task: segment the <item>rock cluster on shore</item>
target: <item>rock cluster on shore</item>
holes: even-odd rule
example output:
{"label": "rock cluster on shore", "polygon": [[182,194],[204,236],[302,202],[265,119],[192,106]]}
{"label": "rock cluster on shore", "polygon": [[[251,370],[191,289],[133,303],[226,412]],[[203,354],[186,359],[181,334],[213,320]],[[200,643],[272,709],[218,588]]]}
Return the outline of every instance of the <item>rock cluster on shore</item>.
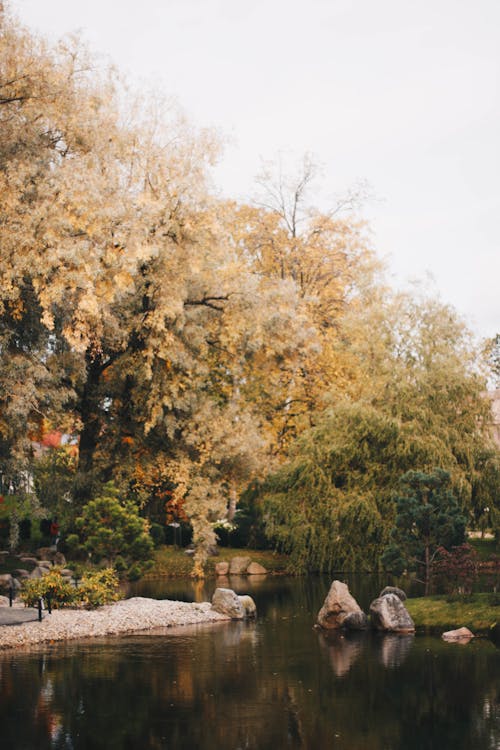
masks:
{"label": "rock cluster on shore", "polygon": [[[349,591],[345,583],[335,580],[332,584],[317,619],[318,625],[322,628],[328,630],[332,629],[363,630],[367,629],[369,625],[369,620]],[[411,633],[415,631],[415,626],[403,602],[406,598],[405,592],[394,587],[386,587],[370,605],[370,624],[373,629],[393,633]]]}

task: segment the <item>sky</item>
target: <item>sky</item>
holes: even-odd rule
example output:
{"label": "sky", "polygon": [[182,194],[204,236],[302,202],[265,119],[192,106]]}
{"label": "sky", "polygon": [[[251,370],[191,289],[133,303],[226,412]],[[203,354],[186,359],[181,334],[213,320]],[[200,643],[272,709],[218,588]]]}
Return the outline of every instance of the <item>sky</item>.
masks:
{"label": "sky", "polygon": [[122,0],[119,4],[112,0],[10,0],[10,9],[30,28],[54,39],[74,31],[138,85],[156,86],[176,99],[197,127],[215,127],[227,143],[214,177],[221,194],[248,200],[254,192],[254,179],[263,162],[284,153],[290,162],[309,152],[322,169],[318,201],[323,208],[361,181],[369,185],[369,197],[361,211],[371,226],[374,248],[386,260],[394,284],[401,287],[410,279],[421,279],[457,310],[480,337],[500,333],[500,11],[499,0],[289,0]]}

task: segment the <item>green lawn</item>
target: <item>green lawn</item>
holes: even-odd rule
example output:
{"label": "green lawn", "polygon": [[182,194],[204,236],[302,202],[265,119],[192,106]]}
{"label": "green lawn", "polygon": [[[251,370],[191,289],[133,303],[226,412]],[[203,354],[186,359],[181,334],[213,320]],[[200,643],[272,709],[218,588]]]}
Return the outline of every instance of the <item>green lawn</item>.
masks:
{"label": "green lawn", "polygon": [[[209,558],[206,567],[206,574],[210,576],[215,575],[215,566],[217,562],[230,561],[232,557],[239,556],[250,557],[251,561],[259,563],[265,567],[269,573],[280,574],[287,572],[288,557],[271,551],[240,549],[219,548],[219,556]],[[155,551],[155,564],[153,569],[148,573],[147,578],[159,575],[167,577],[185,577],[191,574],[193,566],[193,558],[186,554],[184,549],[179,549],[172,546],[162,546]]]}
{"label": "green lawn", "polygon": [[480,561],[483,562],[489,560],[493,554],[500,555],[500,551],[497,546],[497,543],[495,539],[485,539],[478,538],[474,539],[468,539],[467,542],[476,552]]}
{"label": "green lawn", "polygon": [[446,596],[436,596],[408,599],[405,604],[415,623],[416,628],[449,630],[465,626],[469,628],[474,634],[490,632],[500,621],[500,594],[481,593],[470,596],[450,598]]}

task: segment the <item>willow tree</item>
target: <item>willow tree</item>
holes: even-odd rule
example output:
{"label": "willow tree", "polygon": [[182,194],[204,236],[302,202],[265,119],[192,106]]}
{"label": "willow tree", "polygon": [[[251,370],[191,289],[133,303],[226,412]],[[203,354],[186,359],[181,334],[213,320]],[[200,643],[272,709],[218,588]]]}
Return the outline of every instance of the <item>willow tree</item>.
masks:
{"label": "willow tree", "polygon": [[[432,297],[382,292],[367,298],[367,305],[347,312],[342,322],[344,361],[353,363],[353,384],[342,392],[334,382],[326,398],[330,406],[314,413],[315,427],[305,432],[293,447],[291,462],[269,480],[264,489],[267,506],[267,529],[281,547],[291,552],[298,567],[376,567],[396,515],[393,493],[402,474],[411,470],[431,474],[436,468],[449,473],[452,490],[463,513],[471,520],[486,506],[496,511],[499,491],[498,452],[490,437],[489,401],[484,394],[485,383],[476,349],[468,331],[452,309]],[[391,440],[387,439],[387,425],[391,425]]]}
{"label": "willow tree", "polygon": [[267,480],[262,489],[267,534],[276,541],[278,547],[291,555],[292,564],[300,571],[309,570],[331,571],[336,570],[377,570],[380,553],[387,542],[393,516],[390,500],[392,490],[397,484],[401,462],[399,451],[400,428],[397,421],[365,405],[345,404],[318,417],[318,425],[302,434],[293,447],[291,461]]}

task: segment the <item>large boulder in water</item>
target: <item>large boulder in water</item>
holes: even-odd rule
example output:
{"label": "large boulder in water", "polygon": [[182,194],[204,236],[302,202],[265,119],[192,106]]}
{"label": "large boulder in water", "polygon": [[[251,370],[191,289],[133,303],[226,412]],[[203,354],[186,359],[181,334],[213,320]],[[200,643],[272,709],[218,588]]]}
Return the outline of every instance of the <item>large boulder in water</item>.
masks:
{"label": "large boulder in water", "polygon": [[407,598],[406,593],[402,589],[398,587],[392,586],[386,586],[379,595],[379,598],[388,594],[394,594],[399,597],[399,598],[403,603]]}
{"label": "large boulder in water", "polygon": [[348,587],[345,583],[335,580],[332,584],[322,607],[318,614],[317,621],[320,626],[325,629],[334,629],[345,628],[351,630],[362,630],[367,628],[368,623],[367,617],[349,591]]}
{"label": "large boulder in water", "polygon": [[256,617],[256,607],[255,603],[251,597],[247,595],[238,596],[232,589],[224,588],[217,588],[212,598],[212,609],[233,619],[243,619],[246,617]]}
{"label": "large boulder in water", "polygon": [[414,623],[406,608],[398,595],[394,593],[389,593],[374,600],[370,606],[370,613],[372,626],[377,630],[388,632],[403,633],[410,633],[415,631]]}

